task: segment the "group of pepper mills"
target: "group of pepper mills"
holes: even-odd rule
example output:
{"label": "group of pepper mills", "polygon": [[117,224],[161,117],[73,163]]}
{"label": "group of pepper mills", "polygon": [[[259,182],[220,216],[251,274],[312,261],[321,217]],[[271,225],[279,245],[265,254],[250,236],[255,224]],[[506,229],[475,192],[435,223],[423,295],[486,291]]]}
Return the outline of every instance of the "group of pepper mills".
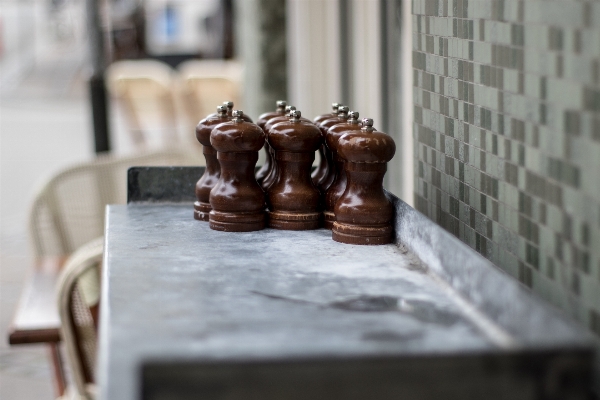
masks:
{"label": "group of pepper mills", "polygon": [[[282,101],[277,101],[277,110],[261,115],[256,124],[240,110],[233,110],[233,103],[227,102],[217,108],[217,112],[200,121],[196,128],[196,137],[203,147],[207,167],[196,185],[195,219],[208,222],[211,229],[229,232],[244,232],[260,230],[266,227],[287,230],[308,230],[323,227],[332,230],[332,238],[336,241],[349,244],[374,245],[391,243],[393,235],[393,207],[383,191],[383,180],[387,167],[395,152],[395,144],[391,136],[373,129],[373,119],[365,118],[360,122],[358,112],[349,112],[348,107],[333,102],[333,112],[319,116],[313,121],[303,118],[300,111]],[[265,164],[255,173],[259,150],[264,147],[267,156]],[[312,171],[316,151],[320,153],[320,164]]]}

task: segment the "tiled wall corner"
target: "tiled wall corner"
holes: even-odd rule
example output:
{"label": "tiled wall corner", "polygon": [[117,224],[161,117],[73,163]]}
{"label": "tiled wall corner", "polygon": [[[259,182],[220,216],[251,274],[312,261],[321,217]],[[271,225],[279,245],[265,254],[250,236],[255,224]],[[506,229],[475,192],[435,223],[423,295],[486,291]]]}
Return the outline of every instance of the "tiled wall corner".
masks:
{"label": "tiled wall corner", "polygon": [[413,0],[413,46],[415,207],[542,296],[565,310],[600,335],[600,2],[576,0]]}

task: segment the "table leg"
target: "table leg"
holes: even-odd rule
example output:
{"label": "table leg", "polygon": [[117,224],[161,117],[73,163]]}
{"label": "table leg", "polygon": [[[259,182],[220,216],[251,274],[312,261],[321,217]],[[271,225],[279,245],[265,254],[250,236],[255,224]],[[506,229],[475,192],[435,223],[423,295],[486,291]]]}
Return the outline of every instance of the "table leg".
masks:
{"label": "table leg", "polygon": [[63,363],[59,347],[60,343],[50,343],[49,345],[50,357],[52,362],[55,388],[58,398],[64,394],[66,387],[66,382]]}

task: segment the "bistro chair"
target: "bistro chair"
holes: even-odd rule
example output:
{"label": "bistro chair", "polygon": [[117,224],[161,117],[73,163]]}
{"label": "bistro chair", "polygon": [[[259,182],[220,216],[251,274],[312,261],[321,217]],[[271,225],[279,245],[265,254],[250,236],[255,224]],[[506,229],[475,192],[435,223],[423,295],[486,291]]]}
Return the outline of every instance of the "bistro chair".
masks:
{"label": "bistro chair", "polygon": [[186,113],[188,126],[195,126],[199,120],[216,111],[216,107],[224,101],[233,101],[236,108],[242,108],[241,99],[241,84],[243,71],[239,63],[233,61],[215,60],[189,60],[181,64],[178,68],[180,98]]}
{"label": "bistro chair", "polygon": [[201,153],[180,148],[166,148],[168,149],[129,156],[99,156],[95,160],[68,168],[51,178],[38,193],[30,210],[29,231],[36,258],[48,256],[62,256],[69,255],[82,245],[103,234],[104,224],[104,209],[107,204],[125,204],[127,195],[127,171],[130,166],[157,165],[203,165],[204,161]]}
{"label": "bistro chair", "polygon": [[59,315],[56,307],[55,294],[59,273],[66,259],[83,245],[104,234],[104,212],[106,204],[125,204],[127,199],[127,169],[132,166],[157,165],[203,165],[204,159],[199,152],[178,147],[128,156],[100,156],[91,161],[72,166],[56,174],[43,185],[35,197],[30,210],[28,231],[34,254],[34,267],[27,280],[14,319],[8,331],[10,345],[35,344],[45,343],[50,347],[51,363],[57,395],[63,395],[66,380],[59,347],[61,340]]}
{"label": "bistro chair", "polygon": [[100,297],[100,275],[103,252],[103,237],[100,237],[82,246],[69,257],[62,270],[57,287],[58,308],[61,322],[61,333],[67,356],[67,364],[71,372],[72,384],[67,389],[61,400],[87,400],[95,398],[96,391],[95,382],[95,372],[97,341],[98,315],[98,308]]}
{"label": "bistro chair", "polygon": [[125,119],[133,144],[139,148],[146,148],[151,140],[157,137],[164,144],[178,141],[178,119],[176,107],[175,79],[174,70],[165,63],[153,60],[128,60],[114,62],[108,68],[106,74],[108,89],[112,98],[116,100],[117,104]]}

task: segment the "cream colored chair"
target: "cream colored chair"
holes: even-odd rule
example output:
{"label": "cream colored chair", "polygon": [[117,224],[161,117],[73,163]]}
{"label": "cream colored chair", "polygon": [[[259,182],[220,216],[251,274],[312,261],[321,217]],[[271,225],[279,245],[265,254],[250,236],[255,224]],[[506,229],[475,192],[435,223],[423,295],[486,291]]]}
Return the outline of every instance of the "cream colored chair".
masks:
{"label": "cream colored chair", "polygon": [[92,161],[71,167],[59,173],[46,183],[36,198],[31,211],[30,230],[37,258],[52,255],[69,255],[61,271],[57,286],[58,308],[61,336],[64,343],[72,380],[61,400],[93,399],[95,395],[95,369],[97,334],[97,313],[100,296],[100,273],[103,248],[104,210],[107,204],[122,204],[126,203],[127,169],[132,166],[155,165],[200,165],[204,160],[200,153],[178,148],[171,149],[126,157],[112,156],[102,156]]}
{"label": "cream colored chair", "polygon": [[166,64],[155,60],[128,60],[113,62],[106,71],[107,85],[111,97],[116,100],[120,110],[125,118],[133,143],[139,148],[146,148],[152,137],[158,136],[160,141],[171,144],[179,139],[178,133],[179,125],[176,107],[175,92],[176,83],[174,70]]}
{"label": "cream colored chair", "polygon": [[29,232],[33,245],[36,258],[68,255],[87,242],[103,234],[104,224],[104,209],[107,204],[125,204],[127,192],[127,169],[131,166],[158,165],[204,165],[204,156],[194,148],[190,150],[178,147],[173,147],[158,151],[141,153],[130,156],[101,156],[92,161],[71,167],[57,174],[46,183],[37,194],[30,210]]}
{"label": "cream colored chair", "polygon": [[186,112],[188,129],[196,125],[199,120],[216,111],[216,107],[224,101],[233,101],[236,108],[244,108],[241,103],[242,77],[243,71],[241,66],[238,62],[222,60],[190,60],[182,63],[178,68],[179,76],[179,87],[180,99]]}
{"label": "cream colored chair", "polygon": [[82,246],[104,233],[104,213],[106,204],[125,204],[127,195],[127,169],[132,166],[157,165],[203,165],[204,157],[197,151],[177,147],[129,156],[101,156],[91,161],[70,167],[56,174],[41,187],[33,201],[29,217],[29,234],[35,258],[34,265],[25,286],[14,318],[8,332],[10,345],[45,344],[50,348],[51,362],[56,391],[60,396],[64,392],[66,380],[59,347],[62,336],[60,332],[61,324],[54,299],[59,275],[66,258]]}
{"label": "cream colored chair", "polygon": [[67,362],[71,372],[72,384],[68,386],[60,400],[90,400],[96,397],[95,371],[97,348],[97,315],[100,297],[100,275],[103,252],[103,237],[100,237],[82,246],[69,257],[65,264],[60,276],[57,289],[58,308],[61,322],[61,333],[67,356]]}

